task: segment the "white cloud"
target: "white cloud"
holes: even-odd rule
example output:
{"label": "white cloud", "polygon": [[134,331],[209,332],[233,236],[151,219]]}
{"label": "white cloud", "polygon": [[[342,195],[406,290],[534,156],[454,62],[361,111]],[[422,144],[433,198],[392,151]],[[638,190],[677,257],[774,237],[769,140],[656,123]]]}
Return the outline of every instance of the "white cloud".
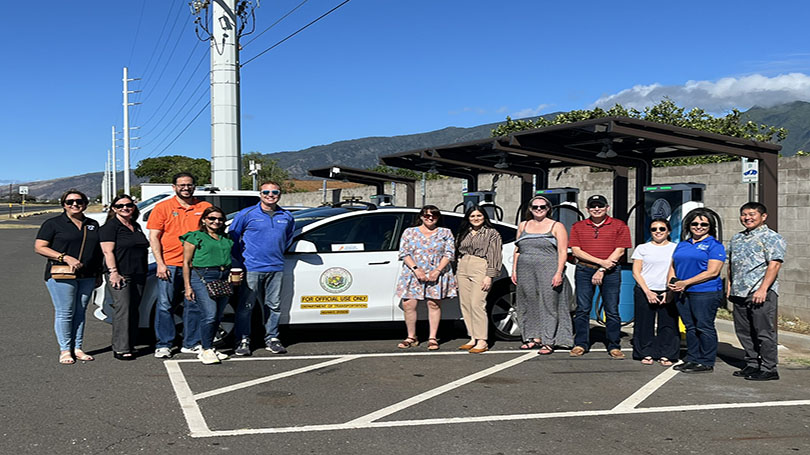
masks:
{"label": "white cloud", "polygon": [[608,108],[618,103],[627,108],[641,109],[659,102],[667,96],[677,104],[687,108],[698,107],[710,112],[720,112],[735,108],[745,110],[754,106],[767,107],[794,101],[810,101],[810,76],[802,73],[790,73],[771,77],[756,74],[737,78],[729,77],[714,81],[689,81],[680,86],[667,86],[655,83],[650,85],[638,85],[615,94],[602,96],[589,107]]}
{"label": "white cloud", "polygon": [[551,105],[547,104],[541,104],[534,108],[526,108],[516,112],[511,115],[512,118],[518,119],[530,117],[534,117],[539,115]]}

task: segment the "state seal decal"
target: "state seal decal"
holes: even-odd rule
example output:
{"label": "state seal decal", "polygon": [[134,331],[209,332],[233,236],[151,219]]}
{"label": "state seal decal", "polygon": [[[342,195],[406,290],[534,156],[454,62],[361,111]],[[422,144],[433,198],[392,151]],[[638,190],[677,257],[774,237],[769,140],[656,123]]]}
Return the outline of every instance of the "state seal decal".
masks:
{"label": "state seal decal", "polygon": [[321,274],[319,282],[322,288],[326,291],[332,293],[340,293],[349,289],[353,281],[352,276],[348,270],[340,267],[334,267],[326,270]]}

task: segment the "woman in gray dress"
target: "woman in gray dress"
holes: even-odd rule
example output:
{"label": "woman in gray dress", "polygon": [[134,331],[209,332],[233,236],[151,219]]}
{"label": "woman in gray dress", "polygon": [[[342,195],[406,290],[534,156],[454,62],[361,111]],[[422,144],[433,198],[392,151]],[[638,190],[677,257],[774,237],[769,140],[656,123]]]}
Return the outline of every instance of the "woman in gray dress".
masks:
{"label": "woman in gray dress", "polygon": [[517,314],[524,341],[520,349],[532,349],[539,346],[539,353],[545,355],[552,354],[554,346],[571,346],[573,342],[573,334],[569,303],[571,288],[564,274],[567,257],[568,237],[564,226],[550,218],[552,207],[549,200],[541,196],[536,196],[530,200],[525,220],[519,224],[513,263],[512,280],[517,287]]}

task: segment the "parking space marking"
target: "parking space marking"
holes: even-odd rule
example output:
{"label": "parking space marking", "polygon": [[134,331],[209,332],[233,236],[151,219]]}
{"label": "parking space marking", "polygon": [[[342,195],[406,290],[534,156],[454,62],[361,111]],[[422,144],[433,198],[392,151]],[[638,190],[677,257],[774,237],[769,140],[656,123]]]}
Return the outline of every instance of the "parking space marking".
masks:
{"label": "parking space marking", "polygon": [[442,394],[490,375],[537,357],[536,353],[533,351],[515,359],[502,363],[436,388],[397,403],[348,422],[346,425],[361,424],[367,424]]}
{"label": "parking space marking", "polygon": [[260,384],[292,376],[314,370],[323,368],[356,359],[358,356],[345,356],[339,358],[276,374],[232,385],[193,395],[193,399],[197,400],[238,390]]}
{"label": "parking space marking", "polygon": [[612,409],[500,415],[437,418],[413,420],[378,421],[379,419],[485,377],[536,357],[536,352],[512,351],[490,351],[483,354],[493,355],[502,354],[520,354],[516,358],[454,381],[345,423],[325,424],[270,428],[247,428],[228,430],[212,430],[208,427],[197,400],[310,371],[360,358],[451,355],[469,355],[465,352],[445,352],[439,353],[417,352],[295,356],[234,359],[234,361],[300,360],[309,359],[319,360],[332,359],[309,366],[196,394],[192,392],[181,369],[181,363],[200,362],[192,359],[169,360],[164,362],[171,382],[190,430],[190,436],[195,438],[265,434],[273,434],[368,429],[436,425],[482,423],[578,417],[590,417],[656,413],[771,407],[810,406],[810,400],[798,400],[665,406],[641,408],[636,407],[678,373],[670,368],[658,375]]}

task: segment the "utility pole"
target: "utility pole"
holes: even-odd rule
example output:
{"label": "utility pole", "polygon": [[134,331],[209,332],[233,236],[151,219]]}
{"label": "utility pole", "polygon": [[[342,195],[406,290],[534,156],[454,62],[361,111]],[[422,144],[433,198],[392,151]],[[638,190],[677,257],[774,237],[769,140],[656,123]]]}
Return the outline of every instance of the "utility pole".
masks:
{"label": "utility pole", "polygon": [[116,153],[116,132],[114,124],[112,127],[112,165],[111,172],[112,170],[111,193],[112,197],[115,197],[117,194],[117,176]]}
{"label": "utility pole", "polygon": [[124,161],[123,165],[124,175],[124,184],[123,188],[125,194],[130,194],[130,138],[129,115],[129,106],[135,105],[140,103],[129,103],[128,99],[128,95],[132,93],[137,93],[141,91],[132,91],[128,90],[128,82],[139,80],[139,78],[132,79],[128,78],[128,68],[124,66],[123,71],[123,117],[124,121],[123,130],[123,139]]}
{"label": "utility pole", "polygon": [[[252,17],[253,6],[251,1],[239,0],[193,0],[190,5],[195,16],[196,34],[202,39],[210,41],[211,73],[210,79],[211,89],[211,142],[212,184],[220,189],[231,190],[239,189],[241,177],[241,136],[239,38],[247,23]],[[212,17],[209,23],[208,10],[210,5]],[[200,29],[205,32],[201,36]]]}

